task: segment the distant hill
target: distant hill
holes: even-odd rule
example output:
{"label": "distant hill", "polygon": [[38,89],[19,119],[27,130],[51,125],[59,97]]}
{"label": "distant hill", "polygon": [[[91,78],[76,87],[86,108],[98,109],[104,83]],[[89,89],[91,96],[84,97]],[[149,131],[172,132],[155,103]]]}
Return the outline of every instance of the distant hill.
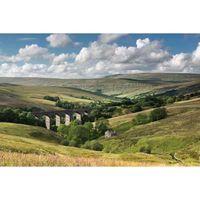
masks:
{"label": "distant hill", "polygon": [[50,110],[59,109],[54,106],[55,102],[44,100],[43,97],[47,95],[52,96],[58,96],[64,100],[72,102],[87,103],[98,100],[105,101],[123,97],[135,97],[139,95],[151,94],[153,93],[163,95],[163,94],[170,95],[177,95],[190,93],[200,91],[200,74],[179,74],[143,73],[141,74],[128,74],[124,75],[120,74],[97,79],[61,79],[39,78],[12,78],[0,77],[0,106],[14,106],[18,107],[29,106],[34,106],[39,107],[44,110]]}
{"label": "distant hill", "polygon": [[122,74],[110,76],[102,78],[94,79],[59,79],[51,78],[53,79],[47,78],[14,78],[0,77],[0,83],[5,83],[21,85],[32,86],[50,86],[65,87],[76,88],[92,92],[100,91],[104,94],[108,95],[123,96],[132,96],[152,91],[156,91],[165,88],[174,88],[178,87],[183,84],[191,85],[193,84],[200,83],[200,74],[196,74],[164,73],[143,73],[139,74],[128,74],[122,75]]}

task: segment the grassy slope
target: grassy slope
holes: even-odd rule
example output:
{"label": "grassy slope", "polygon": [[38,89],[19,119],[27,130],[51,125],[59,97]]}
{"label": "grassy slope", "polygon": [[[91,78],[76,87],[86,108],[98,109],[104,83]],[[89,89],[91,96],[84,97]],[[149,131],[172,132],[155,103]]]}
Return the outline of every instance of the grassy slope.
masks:
{"label": "grassy slope", "polygon": [[[141,153],[131,154],[131,155],[126,153],[122,154],[114,154],[92,151],[73,147],[69,147],[63,146],[58,144],[56,139],[52,135],[53,133],[49,131],[42,128],[25,125],[8,123],[0,123],[0,166],[67,166],[144,166],[155,165],[178,164],[169,158],[165,159],[165,161],[163,157],[157,157],[153,155],[149,155]],[[32,133],[38,132],[40,133],[36,135]]]}
{"label": "grassy slope", "polygon": [[36,78],[0,78],[0,83],[9,83],[22,85],[33,86],[50,86],[69,87],[83,89],[83,90],[95,92],[97,89],[101,89],[103,93],[109,95],[128,96],[132,96],[156,90],[162,90],[163,87],[166,90],[170,88],[175,88],[179,87],[184,83],[193,84],[199,81],[200,75],[196,74],[160,74],[154,73],[147,74],[144,73],[140,74],[117,75],[96,79],[58,79]]}
{"label": "grassy slope", "polygon": [[[168,113],[169,111],[169,116],[165,119],[147,124],[134,127],[131,122],[132,120],[137,114],[131,114],[124,116],[117,117],[110,119],[110,123],[114,129],[120,133],[119,136],[109,139],[99,139],[104,145],[104,151],[109,152],[113,152],[117,153],[124,152],[134,153],[139,151],[141,147],[150,147],[152,150],[152,154],[157,155],[174,155],[180,159],[184,164],[193,165],[199,165],[200,163],[199,159],[200,153],[200,99],[195,99],[197,100],[193,100],[182,102],[177,103],[167,107]],[[145,112],[150,112],[148,111],[142,111]]]}
{"label": "grassy slope", "polygon": [[[0,165],[9,166],[139,166],[176,165],[199,165],[199,161],[198,158],[200,150],[200,128],[198,123],[200,115],[200,99],[177,103],[168,107],[169,117],[163,120],[134,128],[131,126],[131,121],[135,114],[131,114],[110,119],[112,127],[122,133],[118,136],[110,139],[99,139],[104,145],[106,151],[110,151],[115,153],[97,152],[78,148],[62,146],[57,143],[57,138],[53,137],[53,133],[43,128],[25,125],[8,123],[0,123]],[[152,150],[152,154],[146,154],[137,152],[143,146],[151,146]],[[181,163],[171,157],[170,153],[174,153],[176,158],[181,159],[182,163]]]}
{"label": "grassy slope", "polygon": [[[47,95],[52,96],[59,96],[61,99],[72,102],[86,103],[90,102],[94,100],[103,100],[106,98],[103,96],[94,94],[94,93],[89,92],[78,89],[73,88],[61,87],[56,87],[52,86],[52,87],[43,86],[37,87],[39,86],[21,86],[17,85],[3,84],[4,85],[0,85],[0,105],[5,106],[36,106],[46,110],[49,110],[60,109],[55,107],[55,102],[44,100],[43,97]],[[84,97],[90,98],[88,99],[84,99]]]}

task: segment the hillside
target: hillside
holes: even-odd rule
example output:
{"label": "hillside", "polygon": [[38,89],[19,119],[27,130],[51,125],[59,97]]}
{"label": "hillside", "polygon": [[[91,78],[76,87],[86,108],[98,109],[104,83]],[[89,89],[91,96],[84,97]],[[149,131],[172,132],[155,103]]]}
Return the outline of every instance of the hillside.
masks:
{"label": "hillside", "polygon": [[[200,118],[200,99],[192,99],[192,100],[180,102],[167,106],[168,114],[167,118],[159,121],[133,127],[131,120],[139,113],[134,113],[109,119],[111,125],[119,134],[118,136],[108,139],[102,138],[98,139],[104,146],[103,152],[93,151],[79,148],[64,146],[59,144],[59,138],[55,136],[55,133],[39,127],[19,124],[7,123],[0,123],[0,165],[7,166],[152,166],[175,165],[200,165],[199,159],[200,151],[200,128],[199,124]],[[139,151],[144,147],[148,147],[151,149],[151,153],[144,153]],[[141,111],[147,113],[151,110]]]}
{"label": "hillside", "polygon": [[[112,128],[117,131],[118,136],[108,139],[102,137],[96,140],[103,145],[103,151],[101,152],[60,145],[60,137],[53,132],[40,127],[18,124],[0,122],[0,165],[29,166],[117,166],[146,166],[169,165],[200,165],[200,98],[190,94],[190,100],[184,97],[185,101],[181,101],[167,105],[166,107],[168,114],[167,118],[154,122],[143,125],[134,126],[132,120],[139,114],[134,113],[123,115],[121,113],[130,113],[131,106],[125,108],[121,105],[123,112],[118,112],[121,116],[110,118],[109,122]],[[55,107],[55,101],[45,100],[43,96],[59,97],[62,101],[77,102],[81,104],[86,104],[96,101],[106,102],[113,100],[120,100],[120,97],[137,97],[137,95],[154,94],[168,96],[173,95],[177,96],[194,93],[200,91],[200,75],[196,74],[131,74],[127,75],[115,75],[98,79],[67,80],[63,79],[23,78],[0,78],[0,107],[36,107],[45,110],[55,110],[63,108]],[[144,111],[138,112],[147,114],[154,108],[148,109],[152,106],[143,106]],[[109,112],[100,109],[100,113],[105,112]],[[119,110],[120,106],[117,105]]]}
{"label": "hillside", "polygon": [[187,87],[191,86],[195,84],[200,84],[200,74],[171,74],[163,73],[165,74],[153,73],[143,73],[139,74],[116,75],[95,79],[67,79],[33,78],[18,78],[0,77],[0,83],[5,83],[21,85],[32,86],[44,86],[48,87],[51,86],[55,86],[60,88],[64,87],[73,88],[77,88],[85,91],[95,92],[99,90],[104,94],[109,95],[113,95],[121,97],[126,96],[131,96],[138,95],[142,93],[153,92],[163,92],[181,87]]}
{"label": "hillside", "polygon": [[100,95],[87,91],[81,90],[81,89],[62,87],[48,86],[50,87],[44,86],[39,86],[41,87],[36,86],[16,85],[4,83],[5,84],[0,84],[0,106],[11,106],[18,107],[31,106],[35,106],[45,110],[50,110],[61,109],[55,107],[55,102],[43,99],[45,95],[54,96],[58,96],[63,100],[71,102],[88,103],[95,100],[103,100],[108,98],[104,95]]}
{"label": "hillside", "polygon": [[[106,139],[102,138],[98,140],[104,145],[104,151],[107,152],[117,153],[124,152],[131,153],[140,152],[140,148],[150,148],[153,155],[174,156],[174,155],[180,159],[182,164],[189,165],[200,165],[200,159],[199,161],[200,151],[200,99],[198,99],[176,103],[169,106],[167,106],[168,116],[167,118],[159,121],[133,127],[132,120],[138,113],[112,118],[109,121],[111,125],[119,134],[119,135],[110,139]],[[148,113],[149,111],[148,109],[147,111],[143,111],[143,113]]]}
{"label": "hillside", "polygon": [[150,155],[139,153],[134,154],[130,156],[125,153],[121,154],[110,154],[78,148],[73,147],[69,147],[58,144],[57,139],[52,135],[56,133],[54,133],[42,128],[25,125],[8,123],[0,123],[0,166],[147,166],[151,165],[158,166],[169,164],[178,164],[169,159],[165,159]]}

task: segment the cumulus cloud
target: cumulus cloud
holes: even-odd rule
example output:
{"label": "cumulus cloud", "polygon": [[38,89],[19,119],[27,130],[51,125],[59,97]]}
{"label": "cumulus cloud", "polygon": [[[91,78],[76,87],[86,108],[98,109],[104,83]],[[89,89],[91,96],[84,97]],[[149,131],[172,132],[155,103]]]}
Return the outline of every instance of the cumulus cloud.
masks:
{"label": "cumulus cloud", "polygon": [[125,35],[126,34],[101,34],[98,39],[100,41],[98,42],[105,43],[109,43],[114,41]]}
{"label": "cumulus cloud", "polygon": [[20,48],[18,52],[18,54],[10,56],[0,55],[0,61],[3,62],[12,62],[14,63],[22,61],[26,61],[26,62],[31,60],[33,58],[37,58],[50,59],[55,55],[49,53],[47,48],[45,48],[41,47],[36,44],[31,44],[33,45],[27,45],[23,48]]}
{"label": "cumulus cloud", "polygon": [[17,56],[21,58],[23,58],[28,61],[29,60],[32,58],[37,57],[37,58],[40,57],[44,57],[48,55],[48,49],[46,48],[41,47],[36,44],[31,44],[33,45],[27,45],[23,48],[21,48],[20,47],[19,52]]}
{"label": "cumulus cloud", "polygon": [[45,39],[49,42],[49,43],[51,47],[64,47],[71,43],[72,43],[72,41],[70,37],[68,36],[70,35],[64,34],[52,34],[50,35]]}
{"label": "cumulus cloud", "polygon": [[53,60],[53,64],[60,64],[67,60],[68,59],[72,59],[76,57],[76,54],[72,53],[73,54],[65,54],[63,53],[59,55],[54,57]]}
{"label": "cumulus cloud", "polygon": [[22,77],[20,76],[29,77],[35,77],[39,76],[39,77],[43,75],[43,74],[45,75],[46,70],[48,67],[44,64],[37,64],[25,63],[24,65],[20,65],[20,66],[16,64],[12,63],[4,63],[0,65],[0,76],[13,77]]}
{"label": "cumulus cloud", "polygon": [[192,73],[200,73],[200,43],[198,43],[197,48],[191,53],[180,53],[172,56],[172,58],[162,63],[159,63],[157,70],[157,71],[166,72],[175,72]]}
{"label": "cumulus cloud", "polygon": [[136,42],[137,48],[141,48],[144,47],[144,46],[149,44],[150,42],[149,38],[144,38],[146,39],[138,39]]}
{"label": "cumulus cloud", "polygon": [[[98,77],[115,74],[122,73],[154,72],[181,72],[200,73],[200,42],[192,53],[185,53],[181,52],[177,54],[173,55],[169,53],[160,41],[148,39],[150,38],[136,39],[136,43],[129,46],[119,46],[118,44],[114,43],[94,41],[87,46],[82,48],[77,54],[73,53],[62,53],[57,55],[49,52],[48,48],[41,47],[35,44],[27,45],[23,48],[20,48],[17,54],[10,56],[0,55],[0,76],[24,76],[51,77],[74,78],[85,78]],[[38,60],[39,63],[32,62],[32,59],[36,59],[43,58]],[[49,62],[41,62],[44,60]],[[24,61],[23,65],[20,61]]]}
{"label": "cumulus cloud", "polygon": [[162,46],[159,41],[151,41],[147,38],[143,40],[136,40],[136,46],[124,47],[126,46],[119,46],[116,44],[111,44],[95,42],[91,43],[89,47],[84,47],[77,56],[75,60],[77,64],[81,64],[83,66],[91,72],[95,72],[96,69],[99,75],[99,68],[105,76],[107,72],[109,74],[116,73],[116,71],[120,73],[126,73],[138,71],[144,71],[153,69],[159,63],[168,60],[170,56],[169,52],[162,48]]}

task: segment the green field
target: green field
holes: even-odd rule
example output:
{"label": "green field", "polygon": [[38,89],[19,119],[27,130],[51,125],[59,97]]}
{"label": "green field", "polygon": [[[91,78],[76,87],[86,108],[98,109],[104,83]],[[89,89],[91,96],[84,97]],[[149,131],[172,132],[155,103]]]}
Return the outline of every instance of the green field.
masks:
{"label": "green field", "polygon": [[[112,128],[117,131],[118,136],[107,139],[103,137],[97,139],[103,146],[103,151],[99,152],[74,147],[64,146],[59,143],[60,138],[53,132],[40,127],[18,124],[0,122],[0,165],[7,166],[164,166],[174,165],[183,166],[191,166],[200,165],[200,99],[196,97],[189,100],[178,102],[166,106],[168,114],[167,118],[154,122],[143,125],[134,126],[132,121],[138,113],[133,113],[110,118],[109,122]],[[151,93],[170,95],[182,95],[200,91],[200,75],[196,74],[158,74],[139,74],[117,75],[96,79],[75,79],[71,80],[63,79],[29,78],[0,78],[0,107],[37,107],[44,110],[52,110],[63,109],[55,106],[55,102],[44,99],[44,96],[58,96],[61,100],[83,104],[87,104],[98,100],[102,102],[115,100],[119,100],[120,97],[134,97]],[[149,113],[152,109],[145,109],[139,113]]]}
{"label": "green field", "polygon": [[62,87],[48,86],[50,87],[44,86],[39,86],[41,87],[35,86],[14,85],[8,84],[0,84],[0,106],[9,106],[18,107],[35,106],[45,110],[50,110],[61,109],[57,107],[55,107],[55,102],[43,99],[43,97],[47,95],[52,96],[58,96],[63,100],[71,102],[76,102],[84,104],[97,100],[102,100],[102,101],[106,99],[106,96],[102,95],[97,95],[97,94],[79,89],[73,88]]}
{"label": "green field", "polygon": [[[156,122],[152,122],[148,124],[136,126],[132,125],[132,120],[138,113],[130,114],[123,116],[116,117],[109,120],[112,127],[117,131],[119,135],[110,139],[106,139],[102,138],[98,140],[104,145],[104,151],[114,153],[127,152],[131,153],[140,152],[141,148],[150,148],[153,155],[166,155],[178,158],[182,164],[187,165],[199,165],[200,163],[199,156],[200,158],[200,99],[196,99],[194,100],[181,102],[170,105],[172,106],[167,106],[168,116],[167,118]],[[149,111],[148,109],[147,111],[143,111],[143,113],[148,113]]]}
{"label": "green field", "polygon": [[[0,123],[0,165],[7,166],[93,166],[168,166],[172,165],[181,166],[192,166],[200,164],[199,158],[200,154],[200,127],[199,123],[200,119],[200,98],[177,103],[167,106],[168,114],[167,118],[159,121],[133,127],[132,120],[138,113],[112,118],[109,121],[111,125],[119,134],[118,136],[108,139],[100,138],[99,140],[104,146],[103,152],[93,151],[79,148],[63,146],[58,143],[59,138],[55,136],[55,133],[42,128],[33,126],[9,123]],[[151,153],[140,152],[142,147],[151,147]],[[141,111],[147,113],[151,110]]]}
{"label": "green field", "polygon": [[131,155],[124,153],[116,154],[99,152],[78,148],[72,147],[68,147],[58,144],[57,139],[53,134],[56,134],[43,128],[25,125],[9,123],[0,123],[0,166],[148,166],[152,165],[159,166],[169,164],[178,164],[171,160],[168,156],[167,159],[161,156],[162,157],[157,157],[153,155],[149,155],[141,153],[131,154]]}

